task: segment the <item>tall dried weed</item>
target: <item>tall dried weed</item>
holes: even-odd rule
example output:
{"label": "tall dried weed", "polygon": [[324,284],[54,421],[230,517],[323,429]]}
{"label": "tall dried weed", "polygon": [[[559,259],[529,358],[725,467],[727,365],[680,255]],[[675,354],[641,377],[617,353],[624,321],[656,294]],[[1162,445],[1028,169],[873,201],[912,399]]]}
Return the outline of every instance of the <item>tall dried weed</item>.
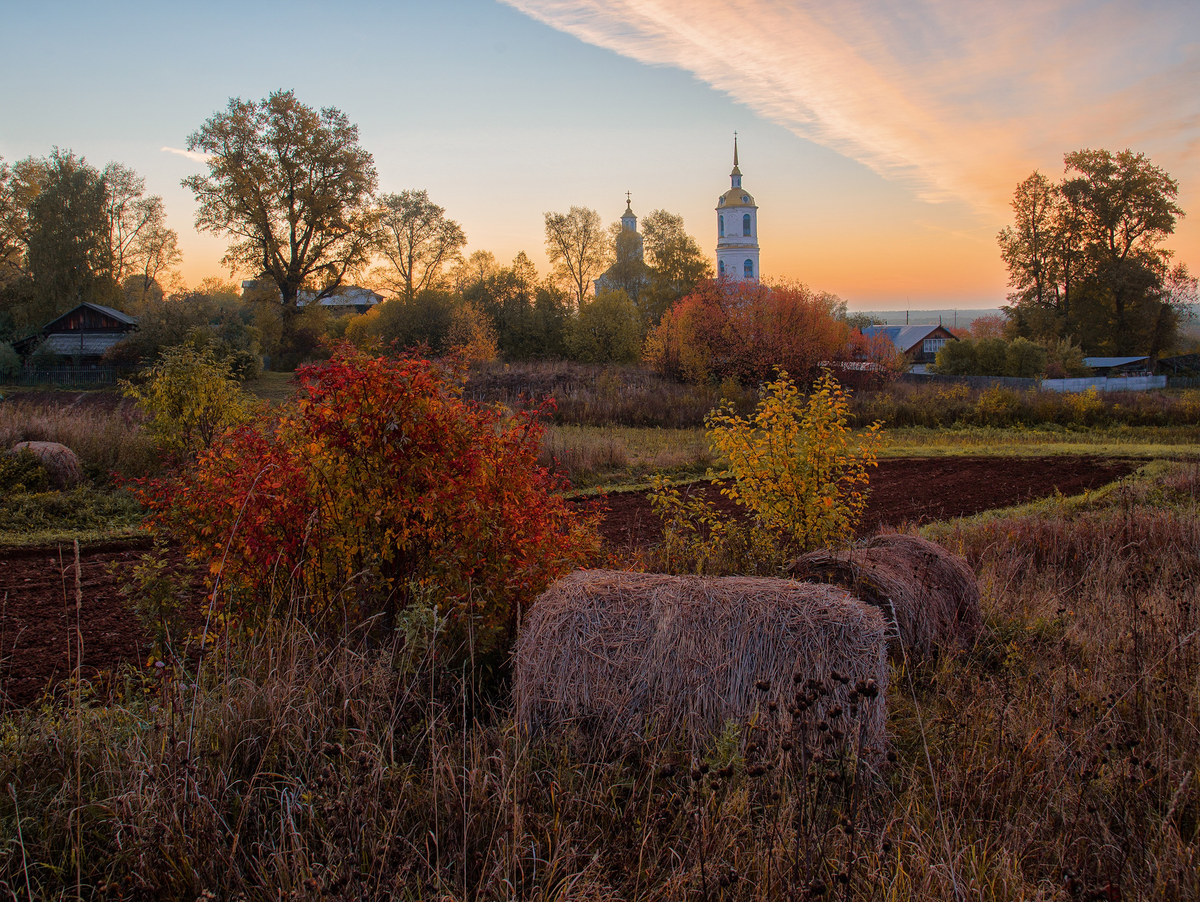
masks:
{"label": "tall dried weed", "polygon": [[141,418],[129,401],[121,401],[115,396],[98,396],[81,393],[56,393],[51,398],[45,392],[26,400],[19,395],[0,404],[0,450],[5,450],[22,441],[44,441],[61,443],[75,451],[91,478],[102,478],[113,472],[125,477],[136,477],[157,471],[160,465],[158,453],[153,442],[141,427]]}
{"label": "tall dried weed", "polygon": [[[523,744],[513,731],[505,697],[480,698],[470,666],[452,672],[414,650],[437,647],[416,635],[437,622],[407,624],[409,638],[379,649],[354,640],[325,645],[291,623],[211,647],[199,674],[176,662],[129,676],[126,696],[105,706],[78,691],[68,706],[25,711],[0,725],[0,883],[16,896],[76,897],[95,898],[404,899],[839,899],[1180,900],[1200,898],[1200,514],[1196,502],[1200,471],[1190,465],[1082,504],[1050,506],[1025,515],[937,526],[931,536],[968,558],[981,580],[986,628],[972,651],[893,670],[887,704],[894,761],[878,772],[858,767],[851,735],[826,741],[840,727],[828,720],[795,737],[764,741],[753,723],[734,723],[694,761],[687,750],[646,746],[599,758],[568,733]],[[797,699],[819,690],[799,685]]]}

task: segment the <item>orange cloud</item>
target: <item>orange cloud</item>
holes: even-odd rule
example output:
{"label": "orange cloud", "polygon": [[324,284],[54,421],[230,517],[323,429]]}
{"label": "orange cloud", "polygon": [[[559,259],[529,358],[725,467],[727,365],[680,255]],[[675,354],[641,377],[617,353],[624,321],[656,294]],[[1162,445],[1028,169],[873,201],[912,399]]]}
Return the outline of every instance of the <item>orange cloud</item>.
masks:
{"label": "orange cloud", "polygon": [[582,40],[648,64],[679,67],[800,136],[833,149],[911,187],[925,200],[961,199],[989,215],[1005,214],[1014,183],[1037,166],[1056,174],[1063,152],[1089,146],[1141,149],[1183,181],[1197,174],[1200,138],[1200,52],[1187,36],[1200,34],[1200,6],[1163,2],[1125,5],[1077,0],[1024,0],[995,4],[966,4],[952,0],[914,0],[901,4],[864,0],[770,2],[766,0],[504,0],[518,10]]}

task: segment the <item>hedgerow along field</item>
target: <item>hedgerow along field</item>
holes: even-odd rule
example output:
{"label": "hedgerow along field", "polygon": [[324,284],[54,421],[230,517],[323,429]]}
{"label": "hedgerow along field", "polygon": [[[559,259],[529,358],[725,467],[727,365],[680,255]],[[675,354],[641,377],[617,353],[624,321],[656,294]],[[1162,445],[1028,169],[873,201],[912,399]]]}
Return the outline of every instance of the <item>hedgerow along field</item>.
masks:
{"label": "hedgerow along field", "polygon": [[845,767],[847,756],[805,770],[791,748],[756,748],[747,724],[731,724],[697,762],[669,747],[598,755],[576,734],[521,738],[512,729],[501,680],[472,654],[451,658],[442,652],[449,631],[441,614],[406,619],[401,630],[327,632],[314,620],[309,587],[279,580],[269,602],[280,615],[215,631],[198,667],[183,655],[137,676],[125,693],[102,703],[77,684],[58,707],[14,713],[5,720],[0,780],[14,788],[0,803],[7,849],[0,876],[15,893],[65,898],[79,891],[131,898],[218,896],[337,898],[1193,898],[1198,889],[1192,863],[1197,850],[1195,584],[1196,468],[1178,463],[1095,499],[1046,503],[1027,511],[926,529],[928,535],[967,555],[981,580],[987,628],[973,652],[895,670],[888,714],[895,760],[876,773]]}

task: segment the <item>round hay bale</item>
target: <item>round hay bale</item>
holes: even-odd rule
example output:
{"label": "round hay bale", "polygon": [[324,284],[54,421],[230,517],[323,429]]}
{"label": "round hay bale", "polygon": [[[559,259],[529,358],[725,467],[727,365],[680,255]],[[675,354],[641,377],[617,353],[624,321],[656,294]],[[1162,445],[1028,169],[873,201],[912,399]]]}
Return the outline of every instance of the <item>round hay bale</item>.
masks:
{"label": "round hay bale", "polygon": [[[573,724],[600,740],[641,738],[653,741],[683,736],[698,748],[732,720],[752,720],[769,731],[814,726],[839,704],[844,734],[863,737],[863,749],[874,755],[884,749],[886,736],[887,624],[879,612],[836,588],[775,579],[688,577],[597,570],[575,572],[555,583],[532,605],[521,626],[514,652],[514,706],[518,726],[531,732]],[[855,685],[869,681],[872,700],[855,707]],[[807,693],[816,694],[799,710],[796,698]]]}
{"label": "round hay bale", "polygon": [[795,580],[838,585],[863,601],[880,609],[890,623],[890,643],[894,656],[934,657],[940,649],[958,648],[966,650],[972,647],[982,626],[977,579],[965,560],[933,542],[911,535],[889,534],[875,536],[844,551],[818,550],[796,559],[788,570]]}
{"label": "round hay bale", "polygon": [[26,441],[15,444],[10,453],[18,453],[23,450],[27,450],[36,456],[44,466],[54,487],[60,489],[72,488],[83,481],[84,475],[78,456],[67,446],[55,442],[35,441]]}

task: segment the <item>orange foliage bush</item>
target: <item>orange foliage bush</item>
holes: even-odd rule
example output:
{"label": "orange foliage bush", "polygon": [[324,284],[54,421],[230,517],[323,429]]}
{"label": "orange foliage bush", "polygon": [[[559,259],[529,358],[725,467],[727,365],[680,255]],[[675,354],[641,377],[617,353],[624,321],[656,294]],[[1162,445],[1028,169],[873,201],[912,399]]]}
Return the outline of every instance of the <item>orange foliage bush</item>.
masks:
{"label": "orange foliage bush", "polygon": [[812,381],[823,367],[835,366],[839,362],[859,359],[869,349],[865,339],[837,317],[842,303],[833,295],[813,291],[799,283],[767,283],[720,280],[702,283],[695,292],[677,302],[645,340],[644,360],[662,375],[695,383],[732,377],[748,385],[770,381],[777,369],[784,369],[802,382]]}
{"label": "orange foliage bush", "polygon": [[445,640],[486,652],[512,637],[522,608],[554,579],[585,561],[597,546],[592,524],[575,516],[561,494],[562,482],[537,463],[542,429],[530,412],[506,418],[498,409],[480,407],[461,400],[459,385],[426,359],[374,357],[343,344],[329,360],[297,370],[298,390],[276,421],[249,424],[225,434],[195,464],[173,478],[143,484],[141,497],[151,510],[150,523],[182,540],[243,614],[258,615],[282,605],[297,606],[311,624],[339,633],[377,616],[376,626],[390,629],[403,612],[436,604]]}

